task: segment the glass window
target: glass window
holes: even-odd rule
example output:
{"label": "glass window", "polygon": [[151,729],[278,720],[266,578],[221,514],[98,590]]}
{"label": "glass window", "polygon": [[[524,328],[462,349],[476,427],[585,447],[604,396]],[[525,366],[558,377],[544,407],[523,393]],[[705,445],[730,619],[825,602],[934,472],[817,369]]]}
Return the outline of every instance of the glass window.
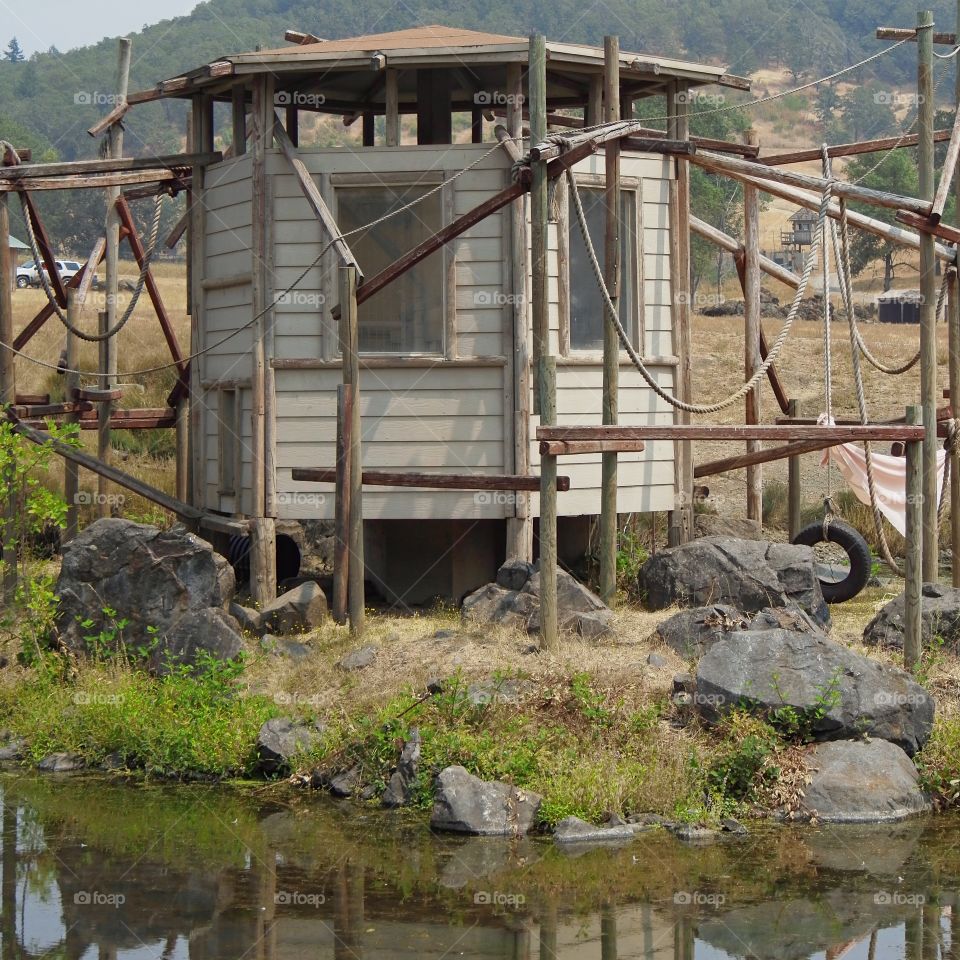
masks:
{"label": "glass window", "polygon": [[[443,249],[432,254],[361,305],[359,309],[359,349],[369,353],[443,353],[444,302]],[[347,241],[366,277],[370,278],[442,228],[442,198],[439,190],[425,200],[368,230],[348,237]],[[386,186],[341,187],[337,189],[337,220],[341,230],[347,233],[402,207],[433,189],[429,186]]]}
{"label": "glass window", "polygon": [[[570,343],[572,349],[599,350],[603,349],[605,314],[603,298],[596,281],[572,200],[569,205],[569,234]],[[636,223],[636,190],[621,189],[621,280],[618,313],[632,343],[636,344],[638,302],[637,289],[638,277]],[[605,223],[604,192],[602,188],[587,188],[577,185],[594,248],[600,265],[604,267]]]}

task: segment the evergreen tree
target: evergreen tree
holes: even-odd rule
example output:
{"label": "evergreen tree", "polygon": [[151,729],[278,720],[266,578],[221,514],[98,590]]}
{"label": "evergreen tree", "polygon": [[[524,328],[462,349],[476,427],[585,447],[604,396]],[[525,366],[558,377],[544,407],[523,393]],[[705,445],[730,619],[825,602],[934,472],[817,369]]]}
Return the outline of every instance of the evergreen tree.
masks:
{"label": "evergreen tree", "polygon": [[10,41],[3,55],[4,59],[10,62],[17,63],[25,60],[25,56],[19,43],[15,35]]}

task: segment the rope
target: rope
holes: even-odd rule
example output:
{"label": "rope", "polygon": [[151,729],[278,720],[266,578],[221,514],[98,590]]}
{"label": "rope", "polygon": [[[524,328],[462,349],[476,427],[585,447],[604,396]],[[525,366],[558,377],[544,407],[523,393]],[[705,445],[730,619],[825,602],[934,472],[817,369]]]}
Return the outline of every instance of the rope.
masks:
{"label": "rope", "polygon": [[[832,419],[832,353],[831,330],[831,292],[827,235],[826,231],[831,228],[829,221],[825,218],[820,227],[822,248],[824,252],[823,261],[824,338],[825,394],[825,408],[828,419]],[[832,180],[831,164],[827,144],[823,143],[821,147],[823,178],[828,181]],[[828,470],[828,499],[830,495],[829,482],[830,476]]]}
{"label": "rope", "polygon": [[[817,257],[820,241],[819,232],[815,234],[793,302],[783,326],[771,347],[766,358],[751,377],[734,393],[719,402],[711,404],[694,404],[683,401],[666,392],[657,382],[632,345],[610,296],[589,231],[579,194],[576,179],[568,175],[574,207],[596,282],[603,298],[607,313],[616,330],[622,346],[648,386],[662,399],[672,406],[683,411],[696,414],[706,414],[719,412],[745,398],[758,384],[778,357],[795,320]],[[829,181],[824,191],[818,216],[818,228],[822,228],[832,196],[832,189]]]}
{"label": "rope", "polygon": [[41,259],[25,194],[21,194],[21,201],[27,234],[34,260],[37,265],[41,285],[56,316],[70,333],[87,342],[102,342],[110,339],[119,333],[131,318],[141,295],[157,244],[163,204],[165,193],[157,195],[148,246],[145,253],[135,288],[122,316],[109,330],[101,334],[88,334],[72,324],[57,300],[50,286],[49,278],[40,265]]}

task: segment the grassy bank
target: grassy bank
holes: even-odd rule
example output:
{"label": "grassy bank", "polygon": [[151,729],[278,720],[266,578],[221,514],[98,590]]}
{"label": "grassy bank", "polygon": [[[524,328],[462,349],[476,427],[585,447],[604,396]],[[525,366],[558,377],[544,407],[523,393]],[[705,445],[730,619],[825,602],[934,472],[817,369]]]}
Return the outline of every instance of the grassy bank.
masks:
{"label": "grassy bank", "polygon": [[[242,664],[207,663],[158,678],[149,676],[124,658],[82,663],[51,654],[30,665],[9,666],[0,684],[0,725],[28,742],[28,765],[57,750],[78,753],[93,767],[107,764],[146,778],[242,778],[255,776],[255,741],[260,725],[271,716],[286,715],[323,722],[322,742],[294,763],[299,772],[333,775],[355,767],[376,804],[412,726],[420,730],[423,760],[414,805],[429,808],[435,774],[449,764],[460,764],[484,779],[504,779],[545,796],[541,817],[549,825],[572,813],[595,822],[607,814],[657,813],[674,819],[710,823],[726,815],[749,816],[794,803],[803,784],[802,729],[737,715],[710,731],[672,700],[672,677],[692,666],[649,638],[656,623],[664,617],[624,607],[617,612],[617,640],[598,644],[569,639],[556,654],[525,654],[530,638],[510,630],[464,630],[455,613],[444,610],[416,617],[374,616],[364,641],[379,648],[374,664],[353,674],[336,666],[353,644],[346,631],[331,624],[303,638],[311,650],[308,659],[294,662],[265,653],[253,642]],[[923,778],[943,806],[956,803],[960,778],[960,667],[953,656],[934,646],[917,674],[939,702],[935,732],[918,761]],[[885,597],[875,590],[835,610],[834,637],[856,647],[861,628]]]}

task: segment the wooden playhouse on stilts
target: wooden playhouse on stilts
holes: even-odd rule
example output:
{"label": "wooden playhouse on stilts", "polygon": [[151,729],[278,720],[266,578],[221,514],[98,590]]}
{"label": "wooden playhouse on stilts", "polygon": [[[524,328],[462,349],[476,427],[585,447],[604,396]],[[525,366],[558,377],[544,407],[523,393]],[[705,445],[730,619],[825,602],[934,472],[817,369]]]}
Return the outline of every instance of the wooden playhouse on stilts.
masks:
{"label": "wooden playhouse on stilts", "polygon": [[[557,406],[566,423],[600,424],[603,410],[604,309],[559,170],[551,176],[546,257],[548,316],[538,329],[532,317],[530,204],[525,188],[503,202],[528,138],[529,40],[442,27],[421,28],[327,42],[308,37],[286,48],[232,56],[160,85],[161,93],[193,100],[194,150],[211,148],[215,112],[231,110],[234,148],[229,158],[194,172],[190,264],[196,351],[206,351],[191,367],[193,503],[230,517],[285,520],[334,519],[333,485],[294,479],[295,469],[333,470],[336,464],[337,390],[344,378],[335,308],[340,302],[340,269],[355,264],[358,272],[359,405],[363,468],[375,483],[362,493],[366,576],[388,599],[414,603],[438,596],[457,598],[490,579],[506,556],[532,557],[539,506],[532,361],[544,336],[557,363]],[[666,133],[640,130],[619,152],[621,309],[632,340],[666,390],[683,392],[688,372],[685,299],[687,194],[674,156],[686,151],[688,91],[706,84],[746,85],[718,68],[620,52],[618,89],[604,95],[604,49],[546,42],[546,102],[557,130],[576,135],[577,116],[558,112],[581,107],[587,126],[631,116],[648,97],[669,111]],[[620,457],[618,511],[675,511],[682,486],[672,442],[658,442]],[[601,456],[569,465],[569,488],[559,499],[561,554],[571,559],[584,553],[601,486]],[[674,412],[647,388],[624,353],[619,360],[619,422],[635,425],[673,422]],[[594,144],[566,168],[577,179],[596,244],[604,245],[605,160]],[[362,143],[331,148],[304,142],[299,123],[306,110],[334,115],[362,128]],[[380,486],[376,473],[430,473],[437,487]],[[403,257],[420,246],[431,252],[404,271]],[[478,208],[487,214],[462,231],[457,222]],[[402,121],[415,115],[415,133]]]}

